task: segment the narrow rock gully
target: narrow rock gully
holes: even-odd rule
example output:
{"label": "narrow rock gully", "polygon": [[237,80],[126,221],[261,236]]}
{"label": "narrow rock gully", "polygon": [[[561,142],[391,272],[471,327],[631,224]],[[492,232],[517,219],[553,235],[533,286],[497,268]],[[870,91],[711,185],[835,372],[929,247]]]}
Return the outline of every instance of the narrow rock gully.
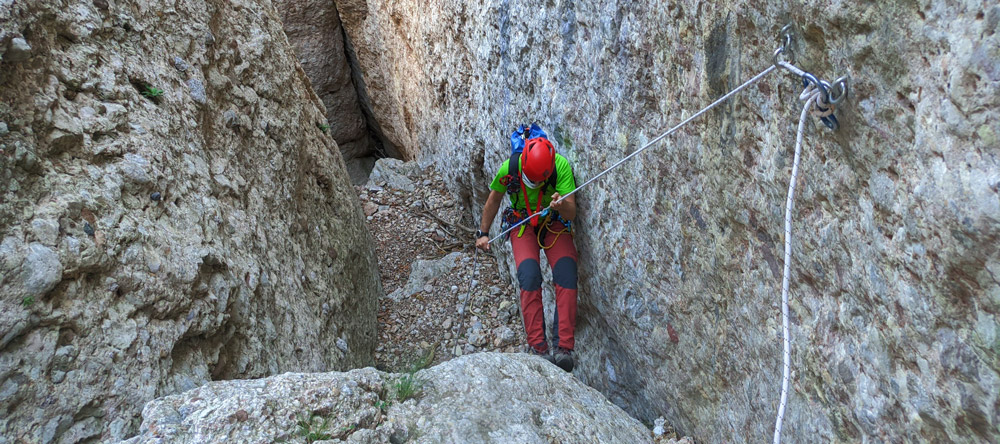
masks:
{"label": "narrow rock gully", "polygon": [[[417,366],[431,366],[460,355],[484,351],[518,352],[523,350],[524,335],[513,286],[499,275],[496,259],[490,254],[479,254],[480,264],[474,276],[475,258],[466,213],[450,195],[433,169],[422,169],[394,160],[382,160],[366,185],[356,186],[376,248],[381,278],[386,296],[380,299],[378,314],[378,343],[375,355],[376,367],[383,371],[402,372]],[[477,280],[467,305],[465,336],[458,339],[461,305],[468,294],[471,279]]]}
{"label": "narrow rock gully", "polygon": [[[496,258],[491,254],[475,254],[472,239],[474,221],[469,220],[468,213],[450,194],[434,168],[421,169],[414,162],[406,163],[393,159],[383,159],[377,163],[367,183],[355,186],[374,242],[385,296],[380,299],[378,313],[378,335],[375,357],[375,368],[390,372],[405,372],[433,366],[458,356],[485,351],[512,353],[524,352],[524,332],[515,289],[511,281],[500,274]],[[662,418],[650,425],[655,443],[693,444],[690,437],[680,438]],[[466,297],[471,298],[466,305],[465,332],[459,337],[462,305]]]}

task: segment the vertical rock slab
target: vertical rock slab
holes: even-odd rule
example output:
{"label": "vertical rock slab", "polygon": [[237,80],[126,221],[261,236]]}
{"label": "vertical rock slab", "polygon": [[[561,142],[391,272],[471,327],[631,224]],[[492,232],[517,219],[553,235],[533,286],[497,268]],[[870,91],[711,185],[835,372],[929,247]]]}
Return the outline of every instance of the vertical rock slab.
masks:
{"label": "vertical rock slab", "polygon": [[274,3],[281,16],[284,30],[297,55],[299,60],[315,91],[324,104],[329,122],[330,135],[336,141],[345,160],[372,155],[374,146],[369,135],[366,118],[360,107],[357,92],[352,81],[352,75],[346,52],[343,31],[335,3],[331,1],[303,0],[285,0]]}
{"label": "vertical rock slab", "polygon": [[426,101],[428,87],[427,70],[435,69],[436,61],[425,59],[430,41],[442,35],[425,34],[423,29],[436,30],[435,22],[439,21],[435,12],[440,10],[437,6],[408,1],[392,2],[358,0],[336,1],[338,13],[360,68],[361,78],[357,86],[362,106],[371,111],[383,138],[403,160],[414,160],[423,148],[417,137],[426,127],[441,128],[443,123],[419,121],[417,113],[433,105]]}
{"label": "vertical rock slab", "polygon": [[381,292],[371,242],[335,142],[317,126],[327,120],[282,31],[279,16],[268,1],[141,1],[5,2],[0,15],[0,249],[0,441],[48,443],[122,439],[137,432],[142,404],[156,397],[191,389],[211,380],[261,377],[285,371],[322,371],[352,368],[372,363],[376,301]]}
{"label": "vertical rock slab", "polygon": [[[642,9],[631,2],[528,1],[446,2],[429,6],[415,1],[338,1],[338,8],[372,89],[380,88],[387,121],[407,115],[420,124],[404,131],[478,215],[494,170],[509,153],[506,138],[515,123],[539,119],[574,166],[578,181],[588,179],[768,66],[782,25],[798,22],[797,64],[827,79],[850,73],[854,91],[838,112],[843,129],[833,134],[813,120],[807,127],[793,229],[791,308],[794,372],[783,437],[792,442],[836,441],[977,442],[1000,440],[1000,241],[1000,166],[997,162],[1000,98],[1000,5],[942,2],[855,4],[806,1],[791,6],[742,1],[710,2],[684,0]],[[580,252],[579,370],[575,373],[633,414],[649,422],[662,414],[682,432],[704,442],[756,442],[771,437],[781,381],[780,285],[783,256],[783,218],[801,82],[779,71],[580,192],[576,242]]]}

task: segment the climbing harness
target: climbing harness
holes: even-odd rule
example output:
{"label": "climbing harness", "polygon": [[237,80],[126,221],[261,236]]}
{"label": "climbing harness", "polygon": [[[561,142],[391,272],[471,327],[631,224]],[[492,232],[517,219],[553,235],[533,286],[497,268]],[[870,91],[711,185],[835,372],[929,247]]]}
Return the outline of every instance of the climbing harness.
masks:
{"label": "climbing harness", "polygon": [[[539,223],[535,225],[535,233],[539,247],[545,250],[552,248],[562,234],[568,233],[572,232],[572,221],[565,219],[557,212],[547,209],[545,209],[540,212],[530,216],[539,219]],[[502,223],[501,228],[504,229],[508,226],[522,221],[523,218],[521,213],[509,207],[504,212],[501,219]],[[552,242],[546,245],[543,240],[547,231],[556,235]],[[555,232],[551,227],[553,222],[558,222],[562,224],[563,228]],[[522,232],[518,234],[519,238],[523,233],[524,225],[521,225]]]}
{"label": "climbing harness", "polygon": [[[546,250],[551,249],[557,242],[559,237],[563,234],[571,232],[571,221],[565,220],[556,212],[547,211],[547,215],[541,216],[545,218],[538,228],[536,230],[536,239],[538,244],[541,249]],[[543,240],[546,232],[554,233],[555,235],[551,243],[546,245]],[[560,222],[564,227],[558,231],[553,231],[551,227],[552,223],[556,221]]]}

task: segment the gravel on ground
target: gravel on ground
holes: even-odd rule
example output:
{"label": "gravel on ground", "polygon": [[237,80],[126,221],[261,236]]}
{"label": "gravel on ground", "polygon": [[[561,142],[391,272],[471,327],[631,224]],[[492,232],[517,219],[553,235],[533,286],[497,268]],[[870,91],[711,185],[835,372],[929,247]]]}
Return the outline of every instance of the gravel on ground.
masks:
{"label": "gravel on ground", "polygon": [[[385,294],[389,295],[406,284],[413,266],[419,260],[435,260],[457,251],[459,255],[452,270],[430,280],[411,296],[395,301],[386,296],[380,299],[378,314],[378,337],[375,355],[376,367],[382,370],[398,372],[411,370],[414,366],[433,365],[463,354],[485,351],[520,352],[524,350],[524,333],[515,290],[511,282],[500,275],[495,257],[489,253],[475,251],[470,218],[452,197],[432,167],[420,171],[421,176],[409,178],[417,185],[412,192],[389,188],[385,182],[356,187],[374,242]],[[460,312],[467,295],[470,299],[465,308],[463,337],[458,337],[463,318]]]}

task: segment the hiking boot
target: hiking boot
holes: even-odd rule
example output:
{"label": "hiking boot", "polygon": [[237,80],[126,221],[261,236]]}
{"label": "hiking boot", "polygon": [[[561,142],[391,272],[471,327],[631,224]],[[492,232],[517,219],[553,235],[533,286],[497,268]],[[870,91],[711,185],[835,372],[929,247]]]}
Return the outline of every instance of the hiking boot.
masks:
{"label": "hiking boot", "polygon": [[556,364],[554,356],[547,351],[543,352],[539,352],[533,347],[529,346],[528,349],[529,354],[539,356],[552,363]]}
{"label": "hiking boot", "polygon": [[573,356],[573,350],[566,349],[561,347],[556,347],[552,362],[565,371],[570,373],[574,368],[575,362]]}

